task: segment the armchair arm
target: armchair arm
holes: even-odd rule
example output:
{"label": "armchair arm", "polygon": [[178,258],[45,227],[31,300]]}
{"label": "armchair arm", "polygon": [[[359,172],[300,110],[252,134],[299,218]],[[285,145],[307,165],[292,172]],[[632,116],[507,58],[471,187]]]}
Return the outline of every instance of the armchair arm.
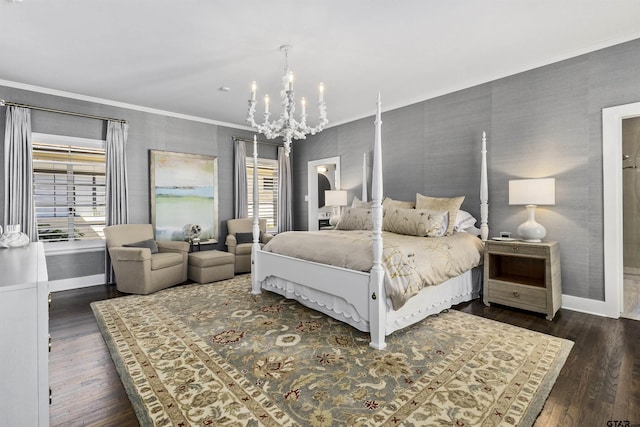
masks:
{"label": "armchair arm", "polygon": [[137,262],[149,260],[151,259],[151,252],[149,248],[123,247],[113,247],[108,250],[113,261],[137,261]]}
{"label": "armchair arm", "polygon": [[235,235],[229,234],[226,238],[225,244],[226,244],[228,248],[228,252],[235,254],[236,250],[237,242]]}
{"label": "armchair arm", "polygon": [[262,239],[261,243],[266,244],[274,237],[272,234],[267,233],[263,233],[262,235]]}
{"label": "armchair arm", "polygon": [[159,252],[178,252],[176,253],[187,252],[188,254],[190,246],[188,242],[178,241],[159,241],[157,243]]}

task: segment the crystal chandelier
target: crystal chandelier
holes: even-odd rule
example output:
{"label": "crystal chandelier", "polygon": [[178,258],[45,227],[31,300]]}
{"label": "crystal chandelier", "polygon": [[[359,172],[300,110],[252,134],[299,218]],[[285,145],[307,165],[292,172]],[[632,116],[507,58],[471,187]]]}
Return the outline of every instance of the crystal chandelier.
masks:
{"label": "crystal chandelier", "polygon": [[288,51],[292,49],[290,45],[284,45],[279,47],[285,56],[284,74],[282,80],[282,89],[280,93],[282,112],[277,120],[269,122],[269,95],[265,96],[264,121],[261,125],[255,122],[256,102],[256,81],[252,83],[247,120],[250,125],[269,139],[280,137],[284,140],[285,153],[288,157],[291,150],[292,139],[305,139],[307,134],[313,135],[323,130],[328,123],[326,116],[326,105],[324,101],[324,85],[320,83],[318,100],[319,120],[316,126],[312,127],[307,124],[306,103],[305,97],[301,99],[301,108],[300,121],[297,121],[294,117],[296,107],[294,98],[293,83],[293,74],[288,67]]}

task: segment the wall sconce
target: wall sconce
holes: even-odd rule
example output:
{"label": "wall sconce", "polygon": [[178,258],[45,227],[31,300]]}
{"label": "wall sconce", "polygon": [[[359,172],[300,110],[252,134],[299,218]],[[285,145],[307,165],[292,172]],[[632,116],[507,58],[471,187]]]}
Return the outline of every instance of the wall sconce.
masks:
{"label": "wall sconce", "polygon": [[333,214],[329,220],[330,225],[335,226],[340,218],[340,213],[339,211],[341,206],[347,206],[347,190],[325,190],[325,206],[333,206]]}
{"label": "wall sconce", "polygon": [[518,227],[517,231],[522,240],[526,242],[541,242],[546,235],[546,228],[535,221],[535,210],[538,205],[555,205],[555,178],[545,178],[541,179],[509,180],[509,205],[525,205],[528,213],[528,219]]}

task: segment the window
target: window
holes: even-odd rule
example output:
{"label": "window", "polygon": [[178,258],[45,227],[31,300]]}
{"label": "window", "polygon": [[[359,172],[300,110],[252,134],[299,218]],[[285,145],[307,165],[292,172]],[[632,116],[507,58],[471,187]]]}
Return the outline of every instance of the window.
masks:
{"label": "window", "polygon": [[[278,193],[278,169],[276,160],[266,159],[258,159],[258,182],[259,204],[259,218],[267,220],[267,232],[277,232],[277,215]],[[253,158],[247,158],[247,164],[248,212],[249,218],[253,217]]]}
{"label": "window", "polygon": [[105,155],[105,141],[34,133],[32,137],[34,190],[34,196],[39,240],[49,242],[60,242],[84,240],[97,240],[104,239],[105,213],[106,198],[105,187],[106,162]]}

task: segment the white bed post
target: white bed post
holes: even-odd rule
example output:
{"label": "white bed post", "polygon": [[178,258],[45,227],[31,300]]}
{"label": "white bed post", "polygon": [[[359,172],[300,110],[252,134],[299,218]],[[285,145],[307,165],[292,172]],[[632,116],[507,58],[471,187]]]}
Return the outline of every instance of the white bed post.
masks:
{"label": "white bed post", "polygon": [[374,158],[372,184],[372,211],[373,233],[373,265],[370,273],[369,292],[369,312],[371,341],[370,346],[379,350],[386,348],[385,338],[386,320],[385,294],[383,288],[384,272],[381,265],[383,252],[382,231],[382,222],[383,212],[382,203],[383,188],[382,165],[381,128],[381,97],[379,92],[377,102],[377,107],[375,123]]}
{"label": "white bed post", "polygon": [[261,286],[258,280],[257,264],[255,262],[257,251],[260,251],[259,234],[260,233],[259,226],[259,200],[258,189],[257,142],[257,138],[254,134],[253,151],[253,226],[252,230],[253,234],[253,240],[251,262],[252,286],[252,294],[261,294]]}
{"label": "white bed post", "polygon": [[362,171],[363,175],[362,184],[363,182],[362,195],[362,202],[366,202],[368,198],[367,189],[367,156],[366,152],[364,153],[363,154],[363,169]]}
{"label": "white bed post", "polygon": [[480,199],[481,227],[480,228],[482,241],[487,241],[489,235],[488,218],[488,190],[487,167],[486,152],[487,154],[486,145],[486,132],[483,132],[482,137],[481,164],[481,176]]}

